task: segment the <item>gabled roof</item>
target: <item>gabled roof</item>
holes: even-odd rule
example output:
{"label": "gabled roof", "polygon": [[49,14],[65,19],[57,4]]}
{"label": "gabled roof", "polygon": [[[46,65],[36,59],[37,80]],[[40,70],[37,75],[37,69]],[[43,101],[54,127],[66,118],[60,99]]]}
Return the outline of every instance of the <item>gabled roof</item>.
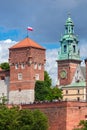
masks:
{"label": "gabled roof", "polygon": [[24,39],[11,47],[9,49],[19,48],[32,47],[42,49],[46,50],[44,49],[46,48],[44,48],[37,43],[32,40],[31,39],[27,37],[27,38]]}

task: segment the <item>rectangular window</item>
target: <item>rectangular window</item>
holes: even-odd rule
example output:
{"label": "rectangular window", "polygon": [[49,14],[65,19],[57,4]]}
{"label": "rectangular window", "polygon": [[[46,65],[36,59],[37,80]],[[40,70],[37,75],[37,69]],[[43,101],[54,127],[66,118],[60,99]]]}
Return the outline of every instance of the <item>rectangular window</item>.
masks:
{"label": "rectangular window", "polygon": [[79,88],[77,91],[78,95],[80,92]]}
{"label": "rectangular window", "polygon": [[22,73],[18,73],[18,80],[22,80]]}
{"label": "rectangular window", "polygon": [[68,94],[68,90],[66,90],[66,94]]}
{"label": "rectangular window", "polygon": [[80,101],[80,97],[77,97],[77,101]]}
{"label": "rectangular window", "polygon": [[35,74],[35,80],[39,80],[39,74]]}

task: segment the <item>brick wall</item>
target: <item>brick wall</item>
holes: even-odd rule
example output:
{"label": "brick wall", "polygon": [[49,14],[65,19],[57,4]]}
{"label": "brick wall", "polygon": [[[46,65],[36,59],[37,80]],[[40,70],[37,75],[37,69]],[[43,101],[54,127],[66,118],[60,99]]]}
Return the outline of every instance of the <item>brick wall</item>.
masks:
{"label": "brick wall", "polygon": [[40,110],[46,114],[49,120],[48,119],[49,123],[49,130],[66,130],[66,119],[67,109],[66,104],[67,106],[66,102],[57,102],[53,103],[42,103],[38,104],[26,105],[21,105],[21,108],[24,109],[39,109]]}
{"label": "brick wall", "polygon": [[0,73],[0,80],[4,80],[6,78],[4,77],[9,77],[10,75],[10,71],[8,70],[9,71],[3,70],[1,70]]}
{"label": "brick wall", "polygon": [[73,130],[73,128],[76,128],[80,121],[81,120],[85,120],[85,116],[87,115],[87,103],[85,102],[67,102],[67,117],[66,121],[67,127],[66,125],[66,130]]}
{"label": "brick wall", "polygon": [[[78,65],[79,63],[80,65],[80,61],[72,60],[59,60],[61,61],[57,61],[58,65],[58,78],[60,81],[60,85],[67,85],[71,83],[74,75],[77,67]],[[66,78],[61,78],[60,74],[62,70],[65,70],[67,74]]]}
{"label": "brick wall", "polygon": [[84,119],[85,121],[85,117],[87,114],[87,103],[85,102],[49,102],[51,103],[47,103],[29,104],[31,105],[27,104],[21,105],[20,108],[25,109],[39,109],[47,115],[49,120],[49,130],[73,130],[73,128],[74,128],[79,124],[77,123],[81,122],[79,121]]}

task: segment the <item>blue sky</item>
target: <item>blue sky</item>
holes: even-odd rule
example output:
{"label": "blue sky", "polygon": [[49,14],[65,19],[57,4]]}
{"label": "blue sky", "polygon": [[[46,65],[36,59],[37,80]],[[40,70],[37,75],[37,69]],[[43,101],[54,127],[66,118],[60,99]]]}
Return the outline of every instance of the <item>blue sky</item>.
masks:
{"label": "blue sky", "polygon": [[23,39],[27,36],[27,27],[29,26],[33,27],[34,31],[29,32],[28,34],[30,38],[40,44],[47,49],[46,54],[46,60],[47,58],[46,65],[46,69],[52,78],[55,83],[56,83],[57,79],[57,65],[56,61],[58,56],[58,50],[60,47],[59,41],[60,41],[61,34],[65,33],[64,32],[64,25],[70,11],[71,17],[74,23],[75,27],[75,34],[78,35],[79,44],[81,56],[84,59],[87,55],[87,14],[86,16],[87,8],[87,0],[3,0],[1,1],[0,2],[0,63],[3,62],[8,61],[9,53],[8,48],[10,47],[17,42],[22,40]]}
{"label": "blue sky", "polygon": [[75,31],[78,36],[79,34],[79,40],[87,40],[87,35],[86,37],[87,31],[87,14],[86,16],[87,8],[87,0],[63,0],[43,0],[45,1],[37,0],[6,0],[8,1],[4,0],[0,2],[0,40],[4,40],[9,39],[17,41],[19,41],[26,37],[27,33],[27,30],[26,30],[28,26],[32,26],[34,30],[33,32],[29,32],[29,37],[35,41],[45,46],[47,49],[52,48],[57,48],[57,47],[59,43],[60,37],[64,32],[64,25],[67,18],[67,15],[69,11],[70,13],[75,25]]}

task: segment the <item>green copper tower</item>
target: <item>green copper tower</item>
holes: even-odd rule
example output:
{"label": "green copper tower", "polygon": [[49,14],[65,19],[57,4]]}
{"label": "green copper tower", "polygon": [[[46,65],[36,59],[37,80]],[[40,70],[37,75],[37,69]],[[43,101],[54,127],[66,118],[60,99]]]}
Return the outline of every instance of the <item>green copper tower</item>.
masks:
{"label": "green copper tower", "polygon": [[70,16],[68,16],[68,17],[65,24],[65,32],[63,36],[61,36],[60,45],[61,43],[61,49],[58,53],[58,60],[64,60],[68,59],[73,60],[80,60],[80,55],[78,47],[78,41],[77,37],[74,33],[74,25],[72,20]]}

